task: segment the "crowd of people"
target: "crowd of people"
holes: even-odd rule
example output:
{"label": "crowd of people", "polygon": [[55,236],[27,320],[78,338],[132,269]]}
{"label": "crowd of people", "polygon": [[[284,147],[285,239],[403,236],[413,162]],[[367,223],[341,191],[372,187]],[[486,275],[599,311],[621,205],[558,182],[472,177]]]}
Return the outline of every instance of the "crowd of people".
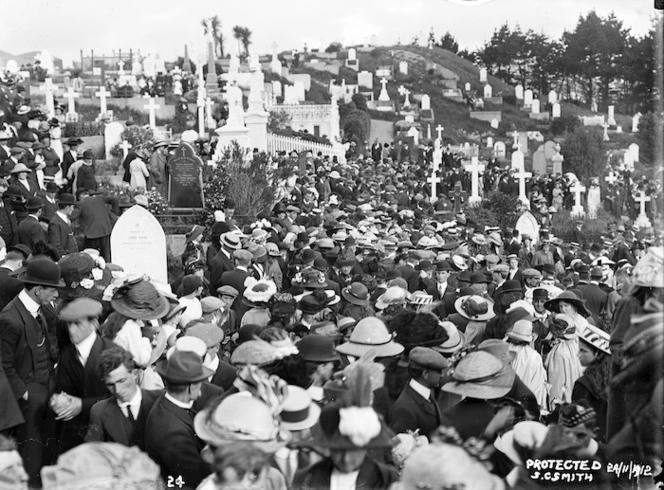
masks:
{"label": "crowd of people", "polygon": [[[360,158],[344,164],[320,155],[281,155],[275,159],[275,204],[243,227],[229,198],[210,227],[194,226],[187,235],[180,276],[165,285],[111,263],[109,238],[115,218],[132,202],[119,202],[97,193],[95,178],[86,173],[86,151],[79,157],[72,139],[60,158],[40,126],[33,127],[28,111],[4,127],[0,137],[3,176],[0,180],[0,358],[0,483],[61,488],[133,487],[319,489],[530,488],[579,477],[573,471],[543,474],[534,461],[589,461],[586,486],[604,488],[628,477],[609,470],[617,461],[648,466],[645,480],[658,471],[663,451],[662,416],[664,250],[659,233],[621,221],[612,222],[600,238],[586,234],[581,220],[569,242],[556,237],[544,218],[537,237],[510,228],[480,227],[460,209],[456,215],[429,203],[423,166],[387,156]],[[529,188],[532,209],[544,217],[565,198],[544,180]],[[161,141],[154,148],[165,162],[169,144]],[[452,169],[449,186],[464,174]],[[146,185],[155,176],[139,170]]]}

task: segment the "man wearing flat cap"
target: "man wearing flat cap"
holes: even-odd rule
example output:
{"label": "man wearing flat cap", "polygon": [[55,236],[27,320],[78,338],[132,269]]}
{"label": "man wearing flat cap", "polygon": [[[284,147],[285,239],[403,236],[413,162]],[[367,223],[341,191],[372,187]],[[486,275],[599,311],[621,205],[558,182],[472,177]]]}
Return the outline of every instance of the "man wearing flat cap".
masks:
{"label": "man wearing flat cap", "polygon": [[[216,325],[209,323],[198,323],[188,327],[185,336],[195,337],[202,340],[206,344],[207,351],[203,363],[207,367],[214,371],[209,382],[224,389],[224,391],[230,390],[236,377],[237,372],[236,368],[222,360],[219,356],[220,347],[224,337],[224,331]],[[218,298],[212,298],[218,301]]]}
{"label": "man wearing flat cap", "polygon": [[[202,358],[195,352],[175,350],[168,360],[158,366],[157,371],[162,377],[166,386],[166,391],[155,403],[148,417],[146,425],[146,452],[160,466],[162,478],[168,481],[169,477],[183,481],[185,488],[196,488],[199,484],[210,472],[209,465],[204,462],[200,454],[205,444],[197,437],[194,429],[192,408],[196,399],[200,398],[202,382],[213,375],[213,371],[203,366]],[[206,350],[204,344],[201,349]]]}
{"label": "man wearing flat cap", "polygon": [[99,358],[97,369],[100,376],[111,395],[108,399],[99,401],[92,406],[90,414],[90,423],[85,442],[113,442],[127,446],[138,446],[141,450],[145,451],[145,426],[148,415],[157,399],[162,393],[158,390],[144,390],[138,387],[136,376],[136,365],[130,352],[120,347],[113,347],[102,352]]}
{"label": "man wearing flat cap", "polygon": [[441,413],[437,402],[438,390],[440,386],[444,371],[448,366],[447,360],[439,353],[431,348],[418,346],[412,349],[409,354],[408,370],[411,378],[392,407],[390,418],[391,422],[390,428],[396,433],[402,433],[409,430],[413,431],[419,429],[421,434],[428,437],[440,424],[441,418]]}
{"label": "man wearing flat cap", "polygon": [[66,323],[71,343],[63,347],[56,372],[56,392],[51,398],[50,405],[56,416],[56,420],[62,421],[60,425],[59,452],[61,454],[84,442],[92,406],[98,401],[107,397],[108,393],[103,380],[98,376],[97,364],[102,352],[117,346],[113,342],[99,335],[99,318],[102,312],[102,304],[90,298],[77,298],[62,308],[58,315],[59,319]]}
{"label": "man wearing flat cap", "polygon": [[54,385],[54,364],[57,360],[57,341],[49,332],[43,313],[42,308],[57,299],[59,287],[64,285],[60,278],[60,267],[48,258],[35,258],[17,278],[25,284],[24,288],[0,313],[0,342],[2,365],[14,397],[18,401],[25,423],[17,427],[12,434],[18,444],[31,485],[39,483],[39,476],[42,464],[44,446],[48,438],[52,436],[52,415],[48,409],[48,401]]}

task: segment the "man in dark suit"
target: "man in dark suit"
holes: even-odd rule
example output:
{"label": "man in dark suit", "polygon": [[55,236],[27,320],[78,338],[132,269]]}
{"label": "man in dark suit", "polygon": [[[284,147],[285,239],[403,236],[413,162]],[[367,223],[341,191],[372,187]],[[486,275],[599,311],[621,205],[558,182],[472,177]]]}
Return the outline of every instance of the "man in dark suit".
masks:
{"label": "man in dark suit", "polygon": [[9,184],[6,178],[0,178],[0,236],[4,241],[7,247],[16,244],[18,241],[18,225],[15,211],[8,196],[5,196],[5,192],[9,189]]}
{"label": "man in dark suit", "polygon": [[58,210],[48,225],[48,242],[53,247],[62,255],[77,252],[78,248],[71,226],[71,222],[70,218],[75,208],[76,203],[75,198],[72,194],[64,193],[59,196],[58,205]]}
{"label": "man in dark suit", "polygon": [[166,363],[162,363],[157,369],[166,385],[166,393],[158,398],[148,416],[145,431],[145,443],[147,454],[161,467],[161,474],[164,479],[178,479],[184,482],[184,488],[196,488],[202,480],[210,474],[209,465],[204,462],[200,454],[204,444],[197,436],[194,430],[192,408],[196,400],[201,394],[201,383],[212,375],[213,371],[203,366],[202,358],[195,352],[181,351],[176,349]]}
{"label": "man in dark suit", "polygon": [[433,296],[433,300],[436,301],[442,300],[446,293],[453,289],[448,286],[448,280],[450,276],[451,267],[446,260],[440,260],[435,263],[435,269],[434,276],[435,282],[426,289],[427,294]]}
{"label": "man in dark suit", "polygon": [[0,312],[12,300],[16,297],[23,288],[23,283],[10,274],[22,267],[26,256],[20,251],[10,247],[0,268]]}
{"label": "man in dark suit", "polygon": [[604,323],[608,299],[608,293],[600,288],[599,283],[602,279],[603,275],[603,271],[601,267],[594,267],[590,272],[589,282],[585,282],[589,279],[586,276],[582,285],[581,276],[576,288],[580,293],[581,299],[585,300],[585,305],[590,312],[594,320],[596,325],[606,330],[609,326]]}
{"label": "man in dark suit", "polygon": [[83,232],[85,238],[84,243],[86,248],[93,248],[99,251],[105,261],[110,262],[110,237],[113,226],[111,220],[108,206],[115,204],[114,199],[84,190],[80,193],[80,199],[77,212],[72,214],[71,219],[78,217],[80,227]]}
{"label": "man in dark suit", "polygon": [[52,415],[48,409],[49,397],[54,385],[54,364],[57,359],[57,351],[56,340],[49,335],[47,326],[42,314],[42,307],[49,304],[57,298],[58,288],[64,285],[60,278],[60,267],[48,258],[37,258],[32,260],[25,270],[18,277],[26,286],[0,313],[0,342],[2,365],[14,397],[18,402],[25,422],[14,429],[11,435],[16,439],[31,485],[38,485],[45,444],[52,428]]}
{"label": "man in dark suit", "polygon": [[[83,142],[80,138],[70,138],[64,143],[68,146],[68,150],[64,152],[61,166],[63,178],[67,176],[69,169],[79,158],[77,151],[77,147]],[[66,186],[66,190],[71,190],[71,182],[68,182]]]}
{"label": "man in dark suit", "polygon": [[390,418],[391,422],[390,428],[396,433],[402,433],[408,430],[414,431],[419,429],[421,434],[428,437],[440,424],[441,413],[437,403],[437,390],[441,382],[443,371],[448,367],[448,362],[441,354],[430,348],[424,347],[414,347],[409,354],[409,360],[408,369],[411,379],[392,407]]}
{"label": "man in dark suit", "polygon": [[[215,371],[210,380],[212,384],[222,388],[225,392],[233,387],[233,383],[237,376],[237,369],[220,358],[218,354],[220,350],[222,341],[224,337],[224,331],[215,324],[209,323],[198,323],[188,327],[185,336],[195,337],[201,340],[205,343],[207,350],[204,359],[204,365]],[[206,298],[223,304],[218,298]]]}
{"label": "man in dark suit", "polygon": [[221,277],[221,286],[230,286],[237,290],[239,294],[233,303],[232,308],[241,320],[243,314],[247,311],[247,307],[243,304],[242,300],[245,289],[245,282],[249,275],[248,268],[251,264],[252,254],[246,250],[237,250],[233,252],[233,256],[235,263],[235,268],[231,271],[224,272]]}
{"label": "man in dark suit", "polygon": [[513,231],[507,231],[505,234],[505,254],[509,255],[513,254],[518,255],[521,248],[521,245],[517,239],[518,235],[518,229]]}
{"label": "man in dark suit", "polygon": [[233,260],[232,253],[241,247],[240,238],[233,232],[227,232],[220,235],[219,239],[221,247],[219,251],[211,261],[209,266],[210,270],[209,274],[210,290],[215,291],[222,285],[221,278],[224,272],[235,270],[235,265]]}
{"label": "man in dark suit", "polygon": [[34,251],[35,250],[35,246],[39,241],[46,243],[47,241],[47,236],[40,222],[39,218],[41,215],[43,204],[39,197],[29,197],[27,203],[28,216],[18,224],[18,231],[19,243],[24,244]]}
{"label": "man in dark suit", "polygon": [[99,358],[97,369],[101,378],[111,394],[110,398],[95,403],[92,407],[90,413],[90,425],[85,442],[113,442],[128,446],[138,446],[141,450],[145,450],[145,426],[149,412],[162,392],[158,391],[143,390],[138,387],[136,380],[136,366],[131,354],[118,346],[110,349],[103,351]]}
{"label": "man in dark suit", "polygon": [[62,348],[56,374],[56,394],[51,397],[51,407],[57,416],[56,420],[63,421],[60,427],[59,454],[63,453],[82,443],[87,432],[91,408],[97,401],[109,397],[104,382],[97,374],[97,364],[102,352],[117,346],[113,342],[98,335],[99,327],[98,319],[102,312],[102,304],[90,298],[77,298],[62,308],[58,315],[59,319],[66,323],[71,343]]}
{"label": "man in dark suit", "polygon": [[42,213],[42,220],[46,221],[47,223],[51,221],[55,214],[58,210],[58,204],[57,195],[60,189],[54,182],[47,182],[45,186],[44,192],[40,193],[40,197],[42,198],[44,205]]}
{"label": "man in dark suit", "polygon": [[420,256],[417,251],[410,251],[408,254],[407,263],[396,268],[401,272],[401,276],[408,284],[408,290],[412,293],[416,291],[420,283],[420,273],[415,269],[415,265],[419,265]]}

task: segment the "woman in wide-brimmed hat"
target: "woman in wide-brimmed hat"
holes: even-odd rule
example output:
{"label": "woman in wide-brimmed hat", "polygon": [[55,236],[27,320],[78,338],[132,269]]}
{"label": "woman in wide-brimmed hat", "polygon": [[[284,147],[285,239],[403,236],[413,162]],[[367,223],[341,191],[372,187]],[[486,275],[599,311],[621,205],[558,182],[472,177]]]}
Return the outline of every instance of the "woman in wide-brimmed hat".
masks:
{"label": "woman in wide-brimmed hat", "polygon": [[512,362],[511,366],[519,377],[524,383],[534,394],[540,407],[546,407],[548,391],[546,387],[547,379],[547,375],[543,363],[541,355],[531,347],[536,337],[533,333],[533,323],[525,319],[516,321],[508,332],[505,339],[510,345],[510,350],[515,353],[515,358]]}
{"label": "woman in wide-brimmed hat", "polygon": [[382,358],[398,356],[404,351],[404,346],[394,341],[383,321],[375,317],[368,317],[358,322],[350,336],[349,340],[336,348],[338,352],[342,354],[359,358],[370,350],[372,350],[377,358]]}
{"label": "woman in wide-brimmed hat", "polygon": [[363,284],[359,282],[354,282],[341,290],[341,295],[345,303],[342,307],[340,313],[341,315],[351,317],[358,321],[375,315],[375,311],[370,304],[370,298],[368,288]]}
{"label": "woman in wide-brimmed hat", "polygon": [[[262,326],[266,326],[269,322],[271,317],[269,307],[269,302],[277,291],[277,287],[273,281],[264,279],[257,281],[252,279],[245,290],[242,299],[243,304],[251,308],[243,315],[240,326],[251,324],[256,324]],[[252,280],[256,281],[251,284]]]}
{"label": "woman in wide-brimmed hat", "polygon": [[468,343],[477,344],[483,340],[488,320],[492,319],[495,315],[492,302],[481,296],[475,295],[466,295],[457,299],[454,304],[457,313],[469,321],[464,332]]}
{"label": "woman in wide-brimmed hat", "polygon": [[552,315],[549,319],[549,330],[553,338],[551,350],[547,356],[544,364],[546,369],[550,385],[549,392],[549,408],[554,409],[556,403],[570,403],[574,384],[581,375],[583,370],[578,357],[579,350],[578,341],[579,332],[573,319],[568,315],[559,313]]}
{"label": "woman in wide-brimmed hat", "polygon": [[111,301],[111,306],[114,310],[101,327],[103,336],[112,340],[118,345],[131,353],[137,365],[142,368],[149,366],[152,355],[153,347],[151,339],[143,335],[143,331],[152,329],[146,322],[161,319],[170,311],[170,304],[149,281],[142,277],[132,280],[128,280],[114,291]]}
{"label": "woman in wide-brimmed hat", "polygon": [[581,299],[573,292],[568,290],[563,292],[555,298],[548,301],[543,305],[546,309],[554,313],[561,313],[569,316],[572,320],[579,333],[582,333],[590,324],[586,318],[590,316],[590,312],[585,305],[585,301]]}

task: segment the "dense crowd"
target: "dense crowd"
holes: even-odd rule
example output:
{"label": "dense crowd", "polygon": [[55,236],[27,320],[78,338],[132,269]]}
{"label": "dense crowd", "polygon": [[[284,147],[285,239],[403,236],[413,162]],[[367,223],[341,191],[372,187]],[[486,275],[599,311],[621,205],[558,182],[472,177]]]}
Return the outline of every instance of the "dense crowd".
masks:
{"label": "dense crowd", "polygon": [[[187,235],[181,275],[165,285],[111,263],[109,237],[115,219],[127,205],[102,196],[85,173],[86,152],[78,159],[75,140],[57,163],[45,164],[43,124],[32,128],[27,119],[11,122],[0,136],[10,152],[2,157],[1,201],[0,330],[0,483],[49,488],[104,488],[135,487],[319,489],[528,488],[564,482],[584,473],[584,486],[608,487],[618,478],[611,465],[619,461],[650,466],[649,478],[658,471],[663,452],[662,395],[664,256],[660,235],[626,221],[612,222],[600,238],[586,235],[581,220],[570,241],[563,241],[544,225],[535,237],[512,228],[480,227],[464,214],[429,204],[423,167],[404,159],[362,157],[343,165],[324,156],[290,154],[275,158],[275,204],[248,226],[239,226],[234,201],[227,199],[210,227],[194,226]],[[532,210],[543,218],[566,199],[544,180],[528,189]],[[570,463],[543,478],[549,460]],[[450,188],[464,174],[450,169]],[[78,165],[75,179],[66,178],[72,165]],[[83,231],[83,244],[74,237],[74,229]],[[570,470],[587,464],[587,473]]]}

